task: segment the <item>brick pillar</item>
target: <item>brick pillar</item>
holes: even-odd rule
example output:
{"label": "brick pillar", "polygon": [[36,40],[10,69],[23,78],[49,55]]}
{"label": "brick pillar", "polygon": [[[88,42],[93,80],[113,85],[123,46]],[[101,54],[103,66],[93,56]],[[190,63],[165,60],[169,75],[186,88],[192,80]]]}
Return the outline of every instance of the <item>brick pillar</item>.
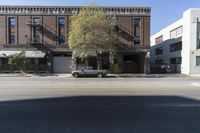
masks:
{"label": "brick pillar", "polygon": [[147,52],[146,53],[144,60],[144,72],[145,74],[149,74],[150,72],[150,52],[149,51]]}

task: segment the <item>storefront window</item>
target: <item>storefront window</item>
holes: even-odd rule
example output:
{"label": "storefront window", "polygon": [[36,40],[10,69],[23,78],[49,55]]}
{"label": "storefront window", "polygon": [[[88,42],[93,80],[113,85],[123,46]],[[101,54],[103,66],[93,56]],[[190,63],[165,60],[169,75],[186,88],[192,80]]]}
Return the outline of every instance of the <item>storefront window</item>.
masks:
{"label": "storefront window", "polygon": [[200,66],[200,56],[197,56],[196,59],[196,66]]}

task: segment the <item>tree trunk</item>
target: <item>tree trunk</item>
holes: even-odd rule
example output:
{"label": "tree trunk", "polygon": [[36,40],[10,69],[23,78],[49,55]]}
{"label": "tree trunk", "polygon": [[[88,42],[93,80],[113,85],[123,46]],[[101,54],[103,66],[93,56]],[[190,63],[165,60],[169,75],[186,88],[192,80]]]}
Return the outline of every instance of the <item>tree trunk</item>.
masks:
{"label": "tree trunk", "polygon": [[97,54],[97,68],[98,70],[102,69],[102,54]]}
{"label": "tree trunk", "polygon": [[23,66],[20,66],[20,76],[24,76],[23,70]]}
{"label": "tree trunk", "polygon": [[99,55],[97,55],[97,69],[100,70],[100,62]]}

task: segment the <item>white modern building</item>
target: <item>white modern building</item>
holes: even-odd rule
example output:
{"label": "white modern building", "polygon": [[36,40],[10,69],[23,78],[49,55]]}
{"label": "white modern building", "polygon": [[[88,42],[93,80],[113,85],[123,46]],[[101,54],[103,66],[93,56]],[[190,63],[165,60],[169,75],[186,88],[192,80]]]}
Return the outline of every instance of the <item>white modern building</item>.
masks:
{"label": "white modern building", "polygon": [[163,29],[162,30],[151,37],[151,71],[154,73],[172,73],[193,74],[200,74],[200,8],[193,8],[188,10],[183,13],[183,17],[174,23]]}

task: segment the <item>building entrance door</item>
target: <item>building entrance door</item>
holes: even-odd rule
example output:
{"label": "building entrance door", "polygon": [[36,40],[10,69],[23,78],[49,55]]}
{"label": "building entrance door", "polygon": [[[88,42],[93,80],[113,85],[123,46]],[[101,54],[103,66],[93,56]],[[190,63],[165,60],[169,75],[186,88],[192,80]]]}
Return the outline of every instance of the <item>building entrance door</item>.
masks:
{"label": "building entrance door", "polygon": [[124,73],[139,73],[139,58],[138,60],[139,56],[137,55],[125,55],[124,58]]}

